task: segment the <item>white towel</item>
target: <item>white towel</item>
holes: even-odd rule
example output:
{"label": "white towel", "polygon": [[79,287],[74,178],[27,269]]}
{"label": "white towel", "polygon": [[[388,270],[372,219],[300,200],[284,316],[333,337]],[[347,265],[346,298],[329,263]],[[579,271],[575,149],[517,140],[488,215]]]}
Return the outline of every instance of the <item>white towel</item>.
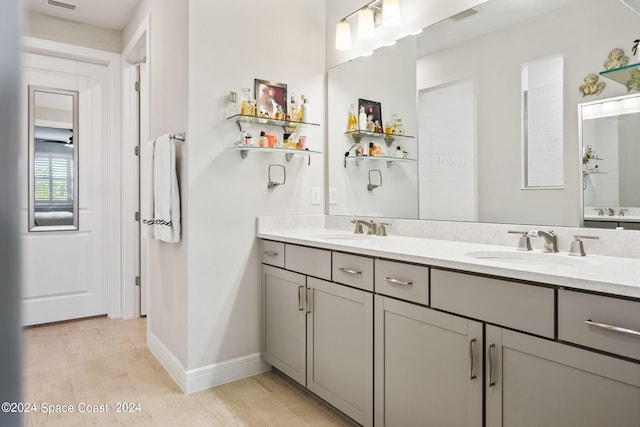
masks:
{"label": "white towel", "polygon": [[155,238],[166,242],[179,242],[180,238],[180,201],[176,169],[176,150],[175,143],[168,135],[164,135],[155,140],[153,175],[154,189],[154,234]]}
{"label": "white towel", "polygon": [[141,192],[142,236],[148,238],[155,238],[167,242],[180,242],[180,200],[176,168],[176,150],[175,143],[167,134],[144,145],[141,169]]}
{"label": "white towel", "polygon": [[154,230],[153,226],[154,212],[153,181],[153,171],[155,139],[144,144],[141,151],[140,189],[141,219],[141,234],[143,238],[154,238]]}

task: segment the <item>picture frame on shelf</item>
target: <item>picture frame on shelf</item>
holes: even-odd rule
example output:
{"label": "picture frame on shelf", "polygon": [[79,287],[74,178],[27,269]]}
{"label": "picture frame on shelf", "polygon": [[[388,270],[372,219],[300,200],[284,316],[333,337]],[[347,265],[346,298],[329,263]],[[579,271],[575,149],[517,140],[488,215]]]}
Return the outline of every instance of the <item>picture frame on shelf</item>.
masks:
{"label": "picture frame on shelf", "polygon": [[254,83],[257,115],[261,116],[261,115],[275,118],[278,111],[281,110],[285,115],[287,112],[287,84],[281,83],[276,83],[256,78]]}
{"label": "picture frame on shelf", "polygon": [[379,102],[364,99],[360,98],[358,101],[358,107],[363,106],[367,117],[371,116],[374,123],[377,121],[380,126],[382,126],[381,103]]}

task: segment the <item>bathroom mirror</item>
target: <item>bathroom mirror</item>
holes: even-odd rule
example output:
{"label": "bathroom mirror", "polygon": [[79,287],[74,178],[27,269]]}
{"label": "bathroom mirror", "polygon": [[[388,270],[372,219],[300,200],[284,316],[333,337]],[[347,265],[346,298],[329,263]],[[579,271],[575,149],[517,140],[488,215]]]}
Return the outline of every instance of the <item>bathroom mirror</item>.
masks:
{"label": "bathroom mirror", "polygon": [[[616,47],[623,48],[629,57],[640,23],[640,16],[618,0],[489,0],[475,8],[426,28],[419,36],[407,36],[417,41],[413,53],[401,45],[377,49],[373,55],[338,65],[328,71],[328,169],[329,195],[333,193],[338,197],[329,197],[328,214],[375,215],[408,218],[568,226],[580,226],[582,222],[582,172],[579,160],[578,105],[586,101],[621,96],[627,93],[625,86],[600,76],[606,85],[601,94],[583,97],[578,89],[587,74],[600,72],[609,52]],[[396,93],[396,97],[382,102],[382,114],[386,116],[385,104],[408,106],[415,111],[417,178],[413,196],[406,194],[393,203],[383,199],[381,193],[370,192],[358,181],[359,177],[345,176],[342,157],[349,147],[347,139],[337,140],[332,128],[345,130],[350,104],[336,95],[345,89],[357,86],[363,75],[346,71],[357,61],[366,61],[371,69],[388,67],[387,57],[393,49],[403,50],[415,68],[415,91],[409,95],[397,85],[414,77],[399,68],[397,73],[360,97],[378,101],[384,92]],[[541,164],[557,174],[550,185],[530,186],[522,184],[526,158],[523,153],[523,65],[550,58],[561,58],[562,103],[555,163]],[[394,190],[388,176],[397,171],[395,163],[390,169],[383,168],[386,191]],[[448,114],[443,121],[433,114]],[[407,185],[394,189],[404,192]],[[545,108],[544,97],[538,107]]]}
{"label": "bathroom mirror", "polygon": [[585,226],[599,228],[611,228],[622,227],[626,229],[640,229],[640,169],[637,164],[640,157],[640,144],[637,139],[640,134],[640,94],[635,94],[627,96],[612,98],[580,105],[581,141],[581,163],[583,178],[583,217]]}
{"label": "bathroom mirror", "polygon": [[29,231],[37,231],[78,230],[78,92],[44,87],[29,86],[28,118],[29,154]]}

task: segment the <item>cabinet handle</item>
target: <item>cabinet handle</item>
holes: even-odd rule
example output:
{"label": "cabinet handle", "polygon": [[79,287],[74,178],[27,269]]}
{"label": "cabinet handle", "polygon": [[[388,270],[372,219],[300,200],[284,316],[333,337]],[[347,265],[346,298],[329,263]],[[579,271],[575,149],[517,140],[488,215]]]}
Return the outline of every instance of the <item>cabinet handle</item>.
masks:
{"label": "cabinet handle", "polygon": [[475,372],[475,351],[477,340],[475,338],[469,341],[469,378],[472,380],[476,379],[477,376]]}
{"label": "cabinet handle", "polygon": [[263,254],[268,256],[272,256],[274,257],[279,255],[279,253],[274,251],[263,251]]}
{"label": "cabinet handle", "polygon": [[584,323],[593,326],[603,329],[622,333],[636,336],[640,336],[640,331],[635,330],[617,326],[593,321],[589,319],[584,321]]}
{"label": "cabinet handle", "polygon": [[495,348],[496,348],[495,344],[491,344],[489,347],[488,352],[488,383],[489,387],[493,387],[496,385],[494,377],[494,368]]}
{"label": "cabinet handle", "polygon": [[306,291],[306,312],[307,314],[311,313],[311,288],[307,288]]}
{"label": "cabinet handle", "polygon": [[362,273],[363,272],[351,269],[343,268],[342,267],[338,270],[347,274],[356,275],[361,275]]}
{"label": "cabinet handle", "polygon": [[299,286],[298,289],[298,310],[300,311],[304,310],[304,308],[302,302],[302,291],[304,288],[303,286]]}
{"label": "cabinet handle", "polygon": [[390,283],[402,285],[409,286],[413,285],[413,282],[409,281],[404,281],[392,278],[386,277],[385,276],[384,280]]}

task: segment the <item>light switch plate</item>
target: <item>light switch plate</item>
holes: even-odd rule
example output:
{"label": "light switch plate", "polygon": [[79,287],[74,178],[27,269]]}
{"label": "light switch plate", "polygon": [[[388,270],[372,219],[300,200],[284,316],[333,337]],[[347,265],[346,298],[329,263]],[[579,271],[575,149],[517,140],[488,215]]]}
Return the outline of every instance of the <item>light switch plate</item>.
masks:
{"label": "light switch plate", "polygon": [[311,192],[311,204],[314,205],[319,205],[320,203],[320,188],[318,187],[312,187]]}
{"label": "light switch plate", "polygon": [[338,195],[337,188],[333,187],[330,187],[329,190],[329,204],[332,205],[337,205],[338,203]]}

